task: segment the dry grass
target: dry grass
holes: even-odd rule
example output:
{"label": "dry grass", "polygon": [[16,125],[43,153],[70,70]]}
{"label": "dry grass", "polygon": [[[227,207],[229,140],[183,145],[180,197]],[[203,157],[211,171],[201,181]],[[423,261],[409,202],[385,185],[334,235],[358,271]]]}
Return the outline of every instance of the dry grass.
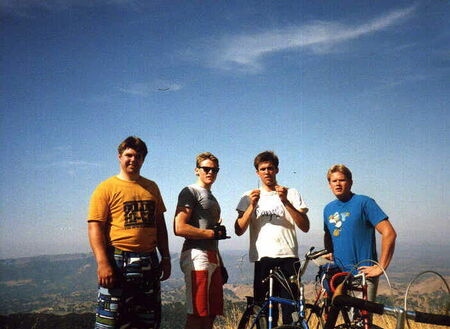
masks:
{"label": "dry grass", "polygon": [[240,319],[244,310],[245,309],[240,309],[236,306],[232,306],[226,313],[223,318],[216,322],[214,326],[214,329],[236,329],[238,325]]}
{"label": "dry grass", "polygon": [[[216,323],[213,329],[237,329],[238,323],[243,311],[235,307],[234,307],[223,317],[222,321]],[[374,315],[373,322],[377,327],[385,329],[396,329],[396,321],[394,317],[385,315],[383,316],[378,315]],[[443,329],[447,327],[442,326],[430,325],[426,324],[416,323],[412,321],[409,321],[410,326],[409,329]],[[312,317],[308,324],[311,329],[322,328],[319,326],[318,328],[318,321],[316,317]],[[337,324],[342,323],[342,319],[338,319]],[[405,329],[408,329],[408,327],[405,323]]]}
{"label": "dry grass", "polygon": [[[396,321],[394,317],[390,316],[385,316],[375,315],[374,318],[374,324],[375,324],[380,327],[386,329],[395,329],[396,327]],[[447,328],[444,326],[440,326],[427,324],[417,323],[413,321],[409,321],[409,326],[410,325],[409,329],[442,329]],[[405,325],[405,329],[407,329],[408,325],[406,323]]]}

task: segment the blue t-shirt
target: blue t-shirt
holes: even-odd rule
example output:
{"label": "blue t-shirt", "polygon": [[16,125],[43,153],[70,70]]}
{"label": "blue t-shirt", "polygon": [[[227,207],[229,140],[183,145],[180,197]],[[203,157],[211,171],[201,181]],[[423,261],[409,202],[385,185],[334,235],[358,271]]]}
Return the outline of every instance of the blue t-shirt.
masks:
{"label": "blue t-shirt", "polygon": [[[332,239],[334,253],[333,253],[336,264],[340,266],[345,271],[352,271],[354,265],[358,264],[361,260],[369,259],[377,261],[376,243],[375,236],[375,226],[380,222],[388,217],[376,203],[373,199],[366,196],[353,194],[350,200],[343,202],[337,199],[329,203],[324,209],[324,230],[329,232]],[[374,263],[366,262],[359,265],[374,265]]]}

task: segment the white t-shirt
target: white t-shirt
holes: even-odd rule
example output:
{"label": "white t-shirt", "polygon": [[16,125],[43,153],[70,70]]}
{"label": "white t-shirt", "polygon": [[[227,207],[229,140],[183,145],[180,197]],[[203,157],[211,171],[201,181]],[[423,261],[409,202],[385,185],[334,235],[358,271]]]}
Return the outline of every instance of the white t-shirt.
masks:
{"label": "white t-shirt", "polygon": [[[298,244],[296,234],[296,226],[292,217],[282,203],[276,191],[266,191],[261,189],[260,198],[251,219],[249,227],[250,231],[250,244],[249,257],[251,262],[257,261],[264,257],[268,257],[275,258],[298,257]],[[309,211],[301,196],[297,190],[293,188],[289,188],[287,194],[287,198],[297,210],[303,209],[305,211]],[[247,191],[242,197],[236,209],[243,212],[248,208],[250,202],[249,195],[251,191]]]}

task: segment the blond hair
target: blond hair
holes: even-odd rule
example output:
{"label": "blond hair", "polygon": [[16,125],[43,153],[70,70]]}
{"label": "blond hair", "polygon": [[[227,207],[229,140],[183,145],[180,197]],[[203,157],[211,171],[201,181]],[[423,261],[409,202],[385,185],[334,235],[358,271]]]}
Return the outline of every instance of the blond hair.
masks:
{"label": "blond hair", "polygon": [[338,172],[344,174],[347,179],[351,181],[352,181],[352,174],[351,172],[345,165],[341,164],[338,164],[331,166],[327,173],[327,180],[330,181],[330,177],[332,173]]}
{"label": "blond hair", "polygon": [[196,156],[196,167],[199,168],[201,163],[202,162],[206,160],[210,160],[215,163],[218,168],[219,166],[219,162],[218,158],[213,155],[212,153],[208,152],[204,152],[199,154]]}

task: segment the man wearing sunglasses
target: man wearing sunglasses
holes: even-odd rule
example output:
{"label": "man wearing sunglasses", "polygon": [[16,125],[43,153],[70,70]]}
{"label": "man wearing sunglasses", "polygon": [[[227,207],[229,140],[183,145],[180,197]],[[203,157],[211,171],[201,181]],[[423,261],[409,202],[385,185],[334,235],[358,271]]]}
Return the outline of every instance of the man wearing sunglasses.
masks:
{"label": "man wearing sunglasses", "polygon": [[216,315],[223,315],[223,285],[227,279],[218,248],[218,240],[227,238],[225,226],[221,225],[219,204],[212,193],[211,188],[217,177],[219,170],[219,160],[212,154],[208,152],[199,154],[196,158],[195,174],[197,178],[197,182],[184,188],[179,194],[174,223],[174,234],[185,238],[180,257],[180,265],[185,277],[186,289],[186,301],[187,315],[185,329],[212,329]]}
{"label": "man wearing sunglasses", "polygon": [[[278,267],[282,270],[285,276],[289,277],[295,273],[294,266],[298,260],[298,245],[296,233],[296,226],[304,232],[309,231],[309,220],[307,214],[308,209],[299,192],[295,189],[279,185],[276,178],[279,171],[279,159],[272,151],[266,151],[257,155],[254,161],[254,166],[261,183],[261,187],[247,192],[243,195],[237,207],[238,217],[235,223],[235,231],[238,236],[242,235],[250,226],[250,249],[249,253],[250,261],[255,263],[254,270],[254,297],[257,302],[263,301],[268,289],[268,282],[262,282],[268,276],[271,269]],[[292,314],[295,310],[292,306],[282,305],[283,324],[289,324],[293,323]],[[275,284],[273,293],[281,297],[290,298],[287,290]],[[276,327],[278,317],[278,307],[273,307],[273,321]]]}
{"label": "man wearing sunglasses", "polygon": [[[118,146],[118,158],[120,166],[120,173],[99,184],[91,196],[88,219],[88,231],[90,243],[96,259],[99,289],[95,328],[149,328],[156,329],[160,327],[161,302],[160,289],[160,281],[166,280],[170,276],[171,266],[166,226],[163,213],[166,209],[157,184],[139,175],[147,153],[147,146],[140,138],[129,136]],[[156,250],[161,254],[160,262]]]}

